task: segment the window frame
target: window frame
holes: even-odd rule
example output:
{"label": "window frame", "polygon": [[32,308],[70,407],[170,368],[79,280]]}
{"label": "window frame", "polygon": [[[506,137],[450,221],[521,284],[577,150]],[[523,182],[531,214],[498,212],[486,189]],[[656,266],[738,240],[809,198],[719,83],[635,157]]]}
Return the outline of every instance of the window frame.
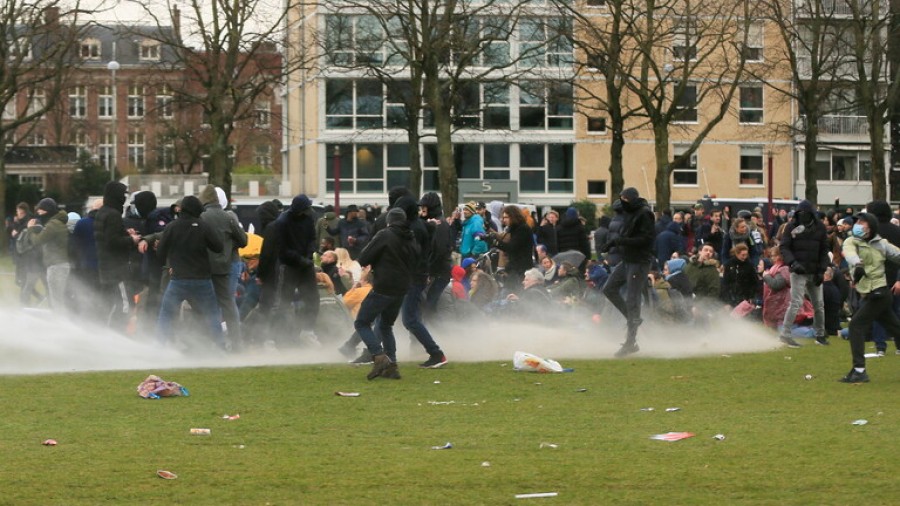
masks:
{"label": "window frame", "polygon": [[[673,144],[672,169],[672,187],[687,188],[695,188],[699,186],[699,174],[698,165],[699,153],[695,152],[687,159],[688,165],[683,167],[676,166],[674,161],[689,148],[689,144]],[[677,174],[692,174],[694,182],[677,182]]]}
{"label": "window frame", "polygon": [[[765,93],[763,84],[754,84],[750,85],[744,85],[739,87],[739,113],[738,117],[740,125],[761,125],[765,123]],[[758,90],[758,106],[752,106],[745,105],[744,94],[745,90],[747,91]]]}
{"label": "window frame", "polygon": [[132,85],[128,87],[127,106],[126,114],[128,119],[140,119],[145,117],[146,111],[146,87],[142,85]]}
{"label": "window frame", "polygon": [[[766,183],[765,154],[763,145],[741,145],[739,153],[739,161],[738,182],[740,187],[764,187]],[[757,157],[758,152],[759,169],[744,166],[745,160],[751,157]],[[745,182],[745,174],[758,176],[759,182]]]}
{"label": "window frame", "polygon": [[77,85],[70,88],[68,93],[69,109],[69,117],[81,119],[86,117],[87,113],[87,93],[86,86],[82,85]]}

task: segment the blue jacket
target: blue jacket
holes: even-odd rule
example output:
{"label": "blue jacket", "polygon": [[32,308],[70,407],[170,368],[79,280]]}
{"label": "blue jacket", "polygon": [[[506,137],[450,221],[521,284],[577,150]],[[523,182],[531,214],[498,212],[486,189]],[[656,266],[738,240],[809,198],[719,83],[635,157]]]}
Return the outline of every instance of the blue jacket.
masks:
{"label": "blue jacket", "polygon": [[463,224],[460,250],[461,256],[473,256],[482,254],[487,251],[487,245],[485,241],[475,241],[475,234],[480,233],[484,234],[485,230],[483,220],[481,216],[474,213],[471,217],[467,218]]}

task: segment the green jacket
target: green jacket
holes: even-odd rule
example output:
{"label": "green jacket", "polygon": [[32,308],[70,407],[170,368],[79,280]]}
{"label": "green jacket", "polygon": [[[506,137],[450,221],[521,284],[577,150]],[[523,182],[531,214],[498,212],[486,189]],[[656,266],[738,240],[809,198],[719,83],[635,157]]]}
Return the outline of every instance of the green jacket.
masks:
{"label": "green jacket", "polygon": [[[851,272],[859,263],[865,268],[865,275],[856,286],[856,290],[863,295],[888,285],[885,275],[885,260],[900,264],[900,249],[877,235],[869,241],[850,236],[843,242],[842,251],[844,257],[847,261]],[[891,285],[895,281],[891,279]]]}
{"label": "green jacket", "polygon": [[694,293],[699,298],[718,299],[720,294],[720,282],[719,263],[716,259],[711,259],[705,262],[700,262],[697,256],[691,257],[684,268],[684,272],[692,284]]}
{"label": "green jacket", "polygon": [[68,221],[68,216],[66,212],[61,210],[56,215],[49,219],[45,226],[36,225],[28,228],[28,235],[26,239],[33,247],[41,249],[43,265],[47,267],[68,262],[68,248],[69,232],[66,225]]}

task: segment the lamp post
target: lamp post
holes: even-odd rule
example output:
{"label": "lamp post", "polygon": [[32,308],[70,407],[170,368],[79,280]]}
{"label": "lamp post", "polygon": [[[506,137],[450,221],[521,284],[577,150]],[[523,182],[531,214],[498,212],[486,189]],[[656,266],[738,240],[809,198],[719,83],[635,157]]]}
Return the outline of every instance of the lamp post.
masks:
{"label": "lamp post", "polygon": [[340,205],[340,186],[341,164],[341,153],[339,145],[335,145],[333,151],[333,161],[334,183],[334,203],[335,211],[338,216],[341,214]]}
{"label": "lamp post", "polygon": [[773,202],[773,189],[774,185],[773,176],[773,152],[770,148],[767,153],[768,157],[767,178],[768,176],[768,207],[767,220],[769,224],[774,223],[775,212]]}
{"label": "lamp post", "polygon": [[116,78],[116,71],[120,69],[120,65],[116,60],[112,60],[108,63],[107,67],[111,74],[112,100],[113,126],[113,150],[112,148],[113,163],[108,163],[108,168],[110,175],[110,181],[115,181],[115,171],[117,163],[118,145],[118,110],[117,101]]}

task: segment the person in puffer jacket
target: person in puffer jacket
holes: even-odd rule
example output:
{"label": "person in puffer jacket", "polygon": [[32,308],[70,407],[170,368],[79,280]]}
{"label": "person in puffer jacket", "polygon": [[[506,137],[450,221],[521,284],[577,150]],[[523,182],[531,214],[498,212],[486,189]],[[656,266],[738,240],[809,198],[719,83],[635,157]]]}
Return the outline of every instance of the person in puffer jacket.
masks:
{"label": "person in puffer jacket", "polygon": [[46,270],[46,278],[50,307],[57,311],[65,310],[65,292],[70,270],[68,255],[68,246],[69,234],[67,226],[68,216],[64,210],[60,210],[56,202],[51,198],[44,198],[36,206],[37,218],[31,219],[28,223],[27,234],[21,238],[35,248],[40,248],[43,264]]}
{"label": "person in puffer jacket", "polygon": [[874,321],[879,321],[891,335],[900,335],[900,318],[893,312],[891,295],[885,276],[885,262],[889,261],[900,265],[900,249],[878,236],[878,220],[874,215],[867,213],[860,213],[849,237],[842,244],[842,253],[848,263],[855,287],[860,296],[859,306],[854,314],[849,326],[849,336],[852,358],[852,369],[840,381],[846,383],[861,383],[870,381],[866,371],[865,352],[865,338]]}

